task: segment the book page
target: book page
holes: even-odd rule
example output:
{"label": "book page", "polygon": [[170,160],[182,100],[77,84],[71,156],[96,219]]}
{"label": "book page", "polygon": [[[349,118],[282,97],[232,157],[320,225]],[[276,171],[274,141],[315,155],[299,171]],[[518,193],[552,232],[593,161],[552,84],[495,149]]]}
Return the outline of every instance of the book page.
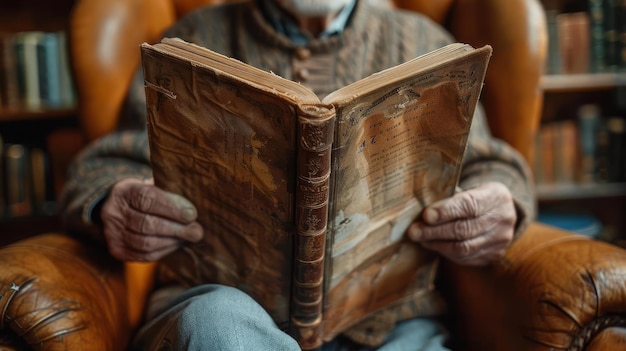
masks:
{"label": "book page", "polygon": [[327,259],[331,259],[325,275],[327,293],[325,304],[327,329],[344,329],[351,319],[356,319],[407,294],[432,289],[434,276],[432,263],[436,256],[404,238],[406,230],[428,204],[453,194],[460,174],[460,167],[466,146],[474,110],[481,90],[488,57],[484,53],[471,59],[459,59],[415,77],[382,87],[336,106],[338,129],[333,149],[333,172],[331,186]]}

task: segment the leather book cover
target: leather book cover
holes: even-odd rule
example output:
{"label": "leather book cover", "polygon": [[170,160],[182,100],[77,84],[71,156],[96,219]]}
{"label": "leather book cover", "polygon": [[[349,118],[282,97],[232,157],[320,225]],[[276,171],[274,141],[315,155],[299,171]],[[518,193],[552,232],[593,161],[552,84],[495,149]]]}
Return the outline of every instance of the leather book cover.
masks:
{"label": "leather book cover", "polygon": [[404,232],[427,204],[453,194],[491,50],[489,46],[477,49],[464,44],[453,44],[340,89],[320,101],[313,92],[296,83],[176,38],[165,38],[161,43],[141,45],[147,102],[149,142],[156,185],[187,197],[196,205],[206,238],[201,244],[188,245],[162,260],[162,268],[185,285],[216,283],[237,287],[258,301],[282,329],[292,334],[305,350],[312,349],[382,309],[394,308],[418,312],[421,298],[432,291],[437,256],[404,238]]}

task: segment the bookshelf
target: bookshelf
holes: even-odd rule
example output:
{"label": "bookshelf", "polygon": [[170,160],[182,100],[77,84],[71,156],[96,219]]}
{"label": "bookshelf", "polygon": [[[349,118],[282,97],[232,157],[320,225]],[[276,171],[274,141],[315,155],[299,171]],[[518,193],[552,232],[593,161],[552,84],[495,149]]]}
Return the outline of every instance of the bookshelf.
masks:
{"label": "bookshelf", "polygon": [[621,87],[626,86],[626,73],[607,72],[601,73],[551,74],[543,76],[541,83],[544,93],[556,93],[579,92],[602,90],[611,90],[617,87]]}
{"label": "bookshelf", "polygon": [[[50,144],[51,136],[63,130],[78,128],[76,101],[73,95],[73,85],[67,57],[66,37],[69,26],[69,16],[75,0],[59,0],[51,2],[44,0],[23,0],[19,1],[0,1],[0,89],[0,246],[31,235],[60,229],[60,223],[56,211],[56,178],[61,172],[53,169],[57,163],[54,151],[59,146]],[[36,89],[30,88],[30,96],[37,99],[36,103],[27,100],[25,89],[27,79],[36,80]],[[24,53],[17,50],[30,50],[31,60],[27,66]],[[21,37],[28,37],[30,47],[26,48],[26,40]],[[65,94],[61,101],[62,89]],[[65,84],[63,88],[55,86]],[[60,79],[65,79],[61,84]]]}
{"label": "bookshelf", "polygon": [[626,33],[626,2],[611,0],[541,0],[546,11],[549,39],[546,67],[541,83],[545,95],[541,122],[535,143],[534,170],[537,184],[536,188],[540,213],[559,213],[572,218],[587,216],[595,218],[599,221],[601,230],[597,237],[611,241],[623,241],[626,236],[626,138],[626,55],[620,55],[626,47],[626,39],[623,44],[619,39],[626,35],[613,35],[617,33]]}

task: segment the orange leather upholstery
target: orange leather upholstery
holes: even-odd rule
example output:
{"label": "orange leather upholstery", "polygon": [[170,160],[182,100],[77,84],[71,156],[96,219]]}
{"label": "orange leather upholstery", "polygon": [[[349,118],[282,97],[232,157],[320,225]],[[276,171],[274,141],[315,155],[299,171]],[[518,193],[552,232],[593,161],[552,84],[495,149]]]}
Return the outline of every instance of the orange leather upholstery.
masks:
{"label": "orange leather upholstery", "polygon": [[[626,272],[626,251],[614,246],[590,240],[564,231],[534,223],[510,249],[500,265],[481,269],[448,265],[443,266],[443,281],[451,306],[452,326],[462,350],[564,350],[569,349],[608,350],[612,344],[623,344],[626,307],[626,289],[622,281]],[[119,351],[126,349],[127,343],[138,323],[152,282],[153,264],[117,264],[104,253],[98,252],[88,244],[58,233],[38,236],[0,249],[0,349],[8,349],[12,345],[28,345],[37,350],[62,350]],[[509,142],[528,157],[531,153],[531,140],[539,121],[542,99],[539,83],[546,47],[545,19],[538,0],[394,0],[395,6],[423,13],[447,27],[459,40],[478,46],[488,42],[494,49],[482,98],[493,133]],[[207,0],[78,0],[72,15],[70,35],[73,67],[79,95],[81,127],[90,140],[110,132],[117,122],[117,116],[132,75],[139,63],[139,43],[154,42],[163,30],[179,17],[202,4],[222,2]]]}

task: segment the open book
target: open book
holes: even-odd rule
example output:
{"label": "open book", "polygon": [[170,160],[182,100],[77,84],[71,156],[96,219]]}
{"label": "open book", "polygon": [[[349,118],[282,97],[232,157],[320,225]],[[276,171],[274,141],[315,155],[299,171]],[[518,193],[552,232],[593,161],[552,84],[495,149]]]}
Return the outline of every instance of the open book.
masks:
{"label": "open book", "polygon": [[183,284],[193,285],[210,282],[234,286],[251,295],[267,310],[279,326],[293,335],[304,349],[313,349],[380,309],[414,303],[432,289],[437,256],[404,238],[409,224],[418,217],[425,206],[454,193],[475,107],[479,98],[491,50],[489,46],[477,49],[458,42],[338,89],[320,101],[314,93],[300,84],[176,38],[167,38],[154,45],[142,44],[142,55],[147,101],[149,144],[156,185],[182,195],[194,202],[206,234],[202,244],[185,246],[162,261]]}

